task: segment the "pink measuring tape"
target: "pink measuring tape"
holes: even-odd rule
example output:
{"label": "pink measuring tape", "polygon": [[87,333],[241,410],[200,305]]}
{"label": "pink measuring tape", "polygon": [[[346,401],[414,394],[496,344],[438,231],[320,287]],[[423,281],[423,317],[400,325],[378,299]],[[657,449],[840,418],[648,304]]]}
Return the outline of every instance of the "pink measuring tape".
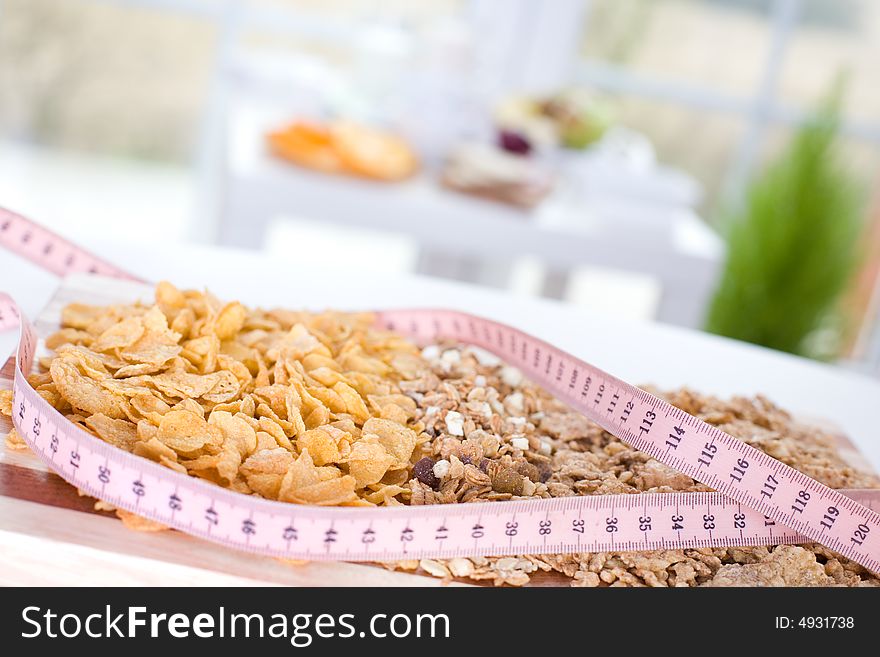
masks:
{"label": "pink measuring tape", "polygon": [[[880,503],[880,490],[836,491],[656,397],[517,329],[483,318],[447,310],[406,310],[378,312],[379,324],[424,342],[444,338],[472,344],[495,354],[592,421],[665,464],[719,492],[590,496],[520,501],[367,509],[300,506],[243,495],[170,470],[105,443],[68,421],[29,386],[24,375],[31,370],[38,337],[27,319],[19,316],[10,298],[0,299],[0,326],[19,323],[21,333],[14,375],[13,424],[35,453],[64,479],[97,498],[182,531],[234,548],[267,555],[314,560],[379,561],[432,557],[642,550],[819,542],[874,571],[880,573],[880,515],[868,507]],[[60,275],[82,271],[132,277],[18,215],[0,209],[0,244]]]}

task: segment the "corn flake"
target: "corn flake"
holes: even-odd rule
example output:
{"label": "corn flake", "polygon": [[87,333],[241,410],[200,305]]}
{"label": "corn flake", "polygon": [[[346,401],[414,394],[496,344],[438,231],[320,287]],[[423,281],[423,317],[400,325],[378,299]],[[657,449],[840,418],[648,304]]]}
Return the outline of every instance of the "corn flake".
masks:
{"label": "corn flake", "polygon": [[417,442],[417,437],[414,431],[405,426],[389,420],[377,418],[370,418],[363,426],[364,434],[373,434],[377,437],[378,441],[394,459],[394,469],[409,467],[409,462]]}
{"label": "corn flake", "polygon": [[199,452],[206,444],[216,444],[218,441],[216,433],[212,433],[211,429],[206,421],[198,415],[186,410],[172,410],[164,415],[158,427],[156,438],[176,452],[188,454]]}
{"label": "corn flake", "polygon": [[348,462],[350,474],[356,479],[358,488],[362,488],[378,482],[384,477],[388,469],[397,462],[397,461],[375,437],[369,437],[356,442],[352,447]]}

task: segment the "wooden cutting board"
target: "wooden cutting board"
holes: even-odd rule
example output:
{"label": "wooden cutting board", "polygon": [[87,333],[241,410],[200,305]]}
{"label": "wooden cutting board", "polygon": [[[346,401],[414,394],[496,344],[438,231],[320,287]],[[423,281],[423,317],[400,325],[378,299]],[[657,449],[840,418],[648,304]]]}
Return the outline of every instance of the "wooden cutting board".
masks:
{"label": "wooden cutting board", "polygon": [[[176,531],[138,532],[127,529],[113,513],[95,511],[93,498],[80,496],[75,488],[50,471],[32,452],[7,449],[4,438],[12,426],[6,417],[0,418],[0,554],[4,563],[0,575],[1,585],[37,586],[42,585],[81,585],[114,586],[133,585],[229,586],[244,585],[437,586],[445,583],[433,577],[390,571],[377,564],[332,563],[315,562],[296,564],[276,559],[237,552]],[[57,329],[61,307],[73,301],[100,304],[131,300],[131,283],[79,278],[74,285],[66,281],[34,323],[41,338]],[[557,573],[534,573],[532,586],[567,586],[570,580]],[[855,467],[871,469],[852,443],[841,436],[841,450]],[[0,372],[0,388],[11,388],[12,360],[8,360]],[[461,586],[468,581],[448,583]]]}

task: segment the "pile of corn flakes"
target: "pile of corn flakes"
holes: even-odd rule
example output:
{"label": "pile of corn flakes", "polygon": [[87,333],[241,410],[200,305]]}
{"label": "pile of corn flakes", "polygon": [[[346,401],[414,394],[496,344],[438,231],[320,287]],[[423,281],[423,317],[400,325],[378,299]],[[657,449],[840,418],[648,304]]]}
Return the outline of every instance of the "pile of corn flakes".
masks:
{"label": "pile of corn flakes", "polygon": [[389,505],[405,503],[410,492],[405,486],[424,441],[423,424],[415,421],[416,403],[400,391],[398,382],[418,376],[423,362],[416,347],[401,337],[372,327],[373,315],[331,312],[317,313],[249,309],[237,302],[223,303],[209,293],[182,291],[165,281],[156,288],[154,305],[68,306],[62,311],[62,328],[45,341],[55,354],[40,361],[42,371],[28,379],[38,392],[69,419],[109,443],[183,473],[197,476],[238,492],[291,503],[356,506]]}

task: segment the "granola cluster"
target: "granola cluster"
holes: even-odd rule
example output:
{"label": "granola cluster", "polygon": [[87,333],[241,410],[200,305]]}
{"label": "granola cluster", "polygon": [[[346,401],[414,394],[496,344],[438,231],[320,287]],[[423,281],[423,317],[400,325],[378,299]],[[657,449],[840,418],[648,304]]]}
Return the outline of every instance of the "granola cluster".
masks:
{"label": "granola cluster", "polygon": [[[426,347],[421,354],[430,365],[430,373],[400,385],[417,403],[416,420],[421,420],[432,439],[420,448],[428,454],[420,463],[425,474],[411,479],[411,504],[424,504],[579,495],[712,490],[621,441],[524,379],[519,371],[478,350],[451,344]],[[523,586],[544,572],[568,577],[572,586],[621,586],[880,585],[880,580],[862,567],[818,545],[796,546],[720,548],[634,552],[470,558],[397,562],[389,567],[426,573],[437,577],[485,580],[497,585]],[[651,390],[678,407],[834,488],[880,487],[878,478],[848,465],[839,454],[836,437],[817,429],[800,424],[765,398],[721,400],[682,389],[668,394]]]}

